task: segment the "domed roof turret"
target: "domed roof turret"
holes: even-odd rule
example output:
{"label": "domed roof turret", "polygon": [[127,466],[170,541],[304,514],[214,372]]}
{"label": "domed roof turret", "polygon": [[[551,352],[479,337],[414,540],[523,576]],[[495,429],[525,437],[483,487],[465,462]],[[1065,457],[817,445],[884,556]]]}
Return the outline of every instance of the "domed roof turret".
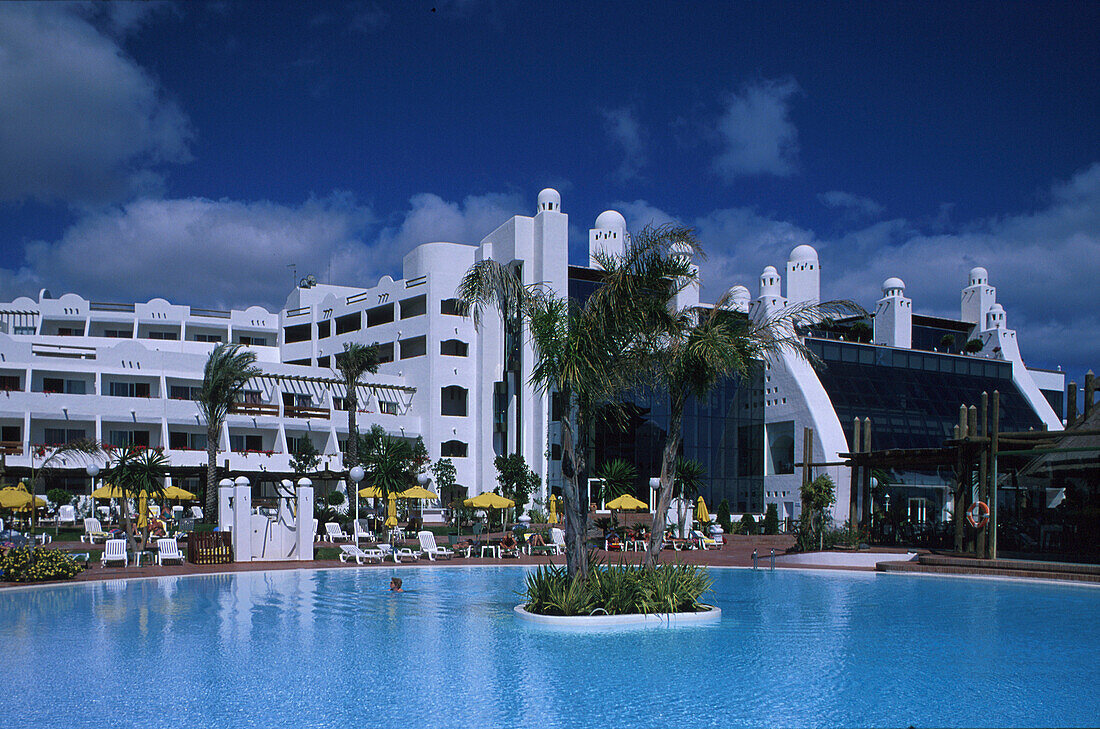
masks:
{"label": "domed roof turret", "polygon": [[988,280],[988,271],[983,267],[978,266],[971,269],[969,276],[969,281],[970,285],[985,284]]}
{"label": "domed roof turret", "polygon": [[905,288],[905,284],[904,281],[897,277],[890,277],[883,282],[882,287],[883,292],[886,293],[893,289],[898,289],[903,292]]}
{"label": "domed roof turret", "polygon": [[816,249],[807,244],[803,244],[794,248],[791,252],[788,260],[793,263],[798,262],[818,262],[818,255]]}
{"label": "domed roof turret", "polygon": [[778,276],[778,272],[776,268],[771,265],[767,265],[764,269],[761,275],[764,276]]}
{"label": "domed roof turret", "polygon": [[612,210],[607,210],[600,214],[596,219],[594,228],[604,230],[625,230],[626,226],[625,218],[618,211]]}
{"label": "domed roof turret", "polygon": [[561,197],[559,192],[552,188],[544,188],[538,195],[538,211],[549,210],[560,210],[561,202]]}

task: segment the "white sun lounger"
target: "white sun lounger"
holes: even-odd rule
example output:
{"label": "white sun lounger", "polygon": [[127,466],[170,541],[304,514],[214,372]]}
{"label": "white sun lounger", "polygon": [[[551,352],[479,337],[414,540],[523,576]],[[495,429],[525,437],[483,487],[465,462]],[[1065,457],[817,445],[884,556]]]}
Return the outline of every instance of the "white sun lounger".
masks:
{"label": "white sun lounger", "polygon": [[454,552],[450,549],[437,547],[434,533],[430,531],[425,530],[418,532],[418,538],[420,542],[422,554],[428,556],[429,560],[433,561],[438,557],[446,559],[450,559],[454,556]]}
{"label": "white sun lounger", "polygon": [[76,523],[76,513],[75,508],[71,505],[63,505],[59,507],[58,520],[58,525],[70,525],[75,527]]}
{"label": "white sun lounger", "polygon": [[101,564],[105,567],[111,562],[122,562],[124,567],[128,567],[128,557],[126,539],[106,539],[105,546],[101,559]]}
{"label": "white sun lounger", "polygon": [[420,552],[407,548],[401,548],[393,551],[394,562],[401,562],[402,560],[417,561],[420,556]]}
{"label": "white sun lounger", "polygon": [[565,553],[566,549],[564,538],[564,532],[561,528],[553,527],[550,531],[554,553],[560,555]]}
{"label": "white sun lounger", "polygon": [[355,543],[357,544],[361,541],[373,542],[376,541],[376,534],[365,526],[366,519],[361,519],[352,523],[355,537]]}
{"label": "white sun lounger", "polygon": [[332,522],[327,522],[325,525],[326,532],[325,537],[329,542],[344,541],[350,541],[351,537],[340,528],[339,524]]}
{"label": "white sun lounger", "polygon": [[380,549],[369,548],[364,550],[356,545],[347,544],[340,545],[341,553],[338,557],[343,564],[354,558],[357,564],[362,564],[373,561],[381,563],[384,557],[384,552]]}
{"label": "white sun lounger", "polygon": [[157,540],[158,551],[157,558],[157,563],[163,566],[166,561],[176,561],[180,564],[184,564],[184,556],[179,550],[178,543],[175,538],[162,538]]}
{"label": "white sun lounger", "polygon": [[203,511],[201,507],[197,506],[191,506],[190,508],[193,518],[199,521],[203,521]]}
{"label": "white sun lounger", "polygon": [[103,541],[107,539],[108,534],[103,531],[101,523],[98,518],[92,517],[84,519],[85,532],[81,537],[81,542],[95,543],[96,539]]}

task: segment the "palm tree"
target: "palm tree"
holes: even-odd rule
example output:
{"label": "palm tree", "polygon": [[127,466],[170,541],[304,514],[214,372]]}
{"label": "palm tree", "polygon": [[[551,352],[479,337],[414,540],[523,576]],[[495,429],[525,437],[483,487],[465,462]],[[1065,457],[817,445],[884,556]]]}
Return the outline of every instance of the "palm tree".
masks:
{"label": "palm tree", "polygon": [[221,431],[230,408],[237,400],[246,383],[251,379],[261,374],[261,370],[254,366],[256,359],[255,352],[245,349],[239,344],[221,343],[214,348],[205,364],[203,381],[198,398],[199,410],[207,425],[207,449],[206,514],[207,520],[217,520],[217,457]]}
{"label": "palm tree", "polygon": [[684,412],[689,398],[703,399],[722,379],[732,376],[749,376],[756,363],[787,350],[808,358],[813,357],[798,334],[797,325],[863,310],[847,301],[794,304],[773,315],[751,319],[733,310],[727,294],[708,309],[697,307],[676,308],[676,294],[698,283],[698,271],[688,263],[689,256],[703,256],[692,229],[670,225],[646,228],[630,243],[635,250],[619,261],[610,261],[609,278],[616,282],[616,289],[603,301],[627,320],[621,325],[636,334],[626,354],[642,382],[666,394],[669,404],[669,420],[664,442],[657,507],[654,514],[645,563],[656,567],[661,545],[665,517],[673,497],[675,466],[680,450]]}
{"label": "palm tree", "polygon": [[[539,284],[524,286],[507,265],[488,259],[474,263],[461,281],[456,296],[472,315],[477,326],[484,306],[494,305],[506,320],[516,314],[526,322],[535,357],[530,376],[530,383],[542,392],[557,392],[562,404],[561,429],[563,492],[567,570],[570,575],[587,574],[586,529],[587,511],[581,503],[579,482],[586,470],[586,447],[577,437],[586,435],[600,405],[615,408],[614,397],[632,384],[631,370],[623,356],[636,336],[633,330],[623,326],[619,311],[604,301],[619,293],[621,282],[611,277],[582,306],[575,301],[559,297]],[[606,269],[611,264],[611,257],[601,257]],[[628,264],[621,270],[633,270]]]}
{"label": "palm tree", "polygon": [[348,416],[348,436],[346,459],[344,465],[348,470],[359,463],[358,448],[358,433],[356,419],[358,408],[358,389],[359,379],[366,373],[377,374],[379,363],[379,354],[376,345],[365,345],[353,342],[349,342],[344,344],[344,351],[336,356],[335,361],[344,381],[346,393],[344,401]]}
{"label": "palm tree", "polygon": [[673,496],[681,499],[679,511],[678,530],[683,522],[684,513],[683,509],[685,505],[690,506],[695,500],[704,482],[706,471],[702,463],[696,460],[678,457],[675,466],[675,477],[673,489]]}
{"label": "palm tree", "polygon": [[376,424],[371,429],[369,433],[362,437],[361,450],[366,484],[378,490],[380,503],[387,504],[390,495],[406,490],[414,481],[418,466],[416,450],[408,440],[389,436],[382,427]]}
{"label": "palm tree", "polygon": [[[128,502],[133,498],[139,511],[143,508],[141,501],[159,497],[164,491],[164,480],[168,472],[169,460],[159,449],[143,448],[132,446],[126,446],[117,453],[114,460],[102,473],[103,480],[121,492],[122,513],[126,532],[130,540],[132,550],[138,551],[137,537],[133,532]],[[141,536],[140,550],[144,550],[148,539],[148,523],[146,523]]]}
{"label": "palm tree", "polygon": [[621,459],[612,459],[601,464],[595,473],[601,482],[601,496],[603,500],[610,500],[632,491],[638,477],[638,472],[634,465],[628,461]]}

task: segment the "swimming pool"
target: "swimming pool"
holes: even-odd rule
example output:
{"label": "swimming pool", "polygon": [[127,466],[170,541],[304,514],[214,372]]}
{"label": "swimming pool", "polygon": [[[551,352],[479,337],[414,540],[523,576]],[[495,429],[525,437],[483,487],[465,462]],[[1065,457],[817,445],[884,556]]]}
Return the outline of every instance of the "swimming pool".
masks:
{"label": "swimming pool", "polygon": [[[0,636],[6,670],[0,701],[0,727],[329,727],[475,727],[479,726],[580,727],[791,725],[1090,725],[1100,717],[1100,630],[1100,589],[1080,586],[812,571],[711,570],[723,619],[717,626],[568,634],[523,623],[511,615],[524,577],[521,567],[299,570],[57,586],[0,592]],[[393,573],[405,577],[405,594],[385,592]]]}

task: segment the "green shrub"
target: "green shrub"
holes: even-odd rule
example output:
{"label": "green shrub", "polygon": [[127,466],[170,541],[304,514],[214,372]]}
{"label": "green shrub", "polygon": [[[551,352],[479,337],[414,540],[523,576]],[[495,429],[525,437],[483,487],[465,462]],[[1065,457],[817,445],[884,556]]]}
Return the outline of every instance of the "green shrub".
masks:
{"label": "green shrub", "polygon": [[975,338],[967,341],[964,348],[966,353],[976,353],[982,351],[984,346],[981,340]]}
{"label": "green shrub", "polygon": [[0,560],[0,573],[4,581],[19,582],[37,582],[53,580],[71,579],[84,570],[84,566],[68,555],[57,550],[40,548],[32,550],[29,546],[10,549]]}
{"label": "green shrub", "polygon": [[654,569],[630,565],[606,566],[593,562],[586,580],[569,578],[563,567],[545,566],[526,576],[525,607],[530,612],[547,615],[589,615],[596,611],[614,615],[667,612],[694,612],[700,609],[699,598],[711,588],[712,582],[705,568],[692,565],[664,564]]}
{"label": "green shrub", "polygon": [[732,525],[728,500],[723,498],[716,511],[716,520],[726,534],[733,534]]}
{"label": "green shrub", "polygon": [[774,535],[778,534],[778,528],[779,524],[776,503],[768,504],[763,522],[763,533],[766,535]]}
{"label": "green shrub", "polygon": [[339,506],[344,503],[346,498],[344,493],[339,491],[334,490],[327,494],[324,501],[330,506]]}
{"label": "green shrub", "polygon": [[64,489],[56,488],[48,491],[46,495],[49,502],[56,506],[69,505],[73,499],[72,493]]}
{"label": "green shrub", "polygon": [[741,534],[749,535],[753,535],[757,534],[757,524],[754,517],[751,513],[744,513],[740,522],[739,529]]}

